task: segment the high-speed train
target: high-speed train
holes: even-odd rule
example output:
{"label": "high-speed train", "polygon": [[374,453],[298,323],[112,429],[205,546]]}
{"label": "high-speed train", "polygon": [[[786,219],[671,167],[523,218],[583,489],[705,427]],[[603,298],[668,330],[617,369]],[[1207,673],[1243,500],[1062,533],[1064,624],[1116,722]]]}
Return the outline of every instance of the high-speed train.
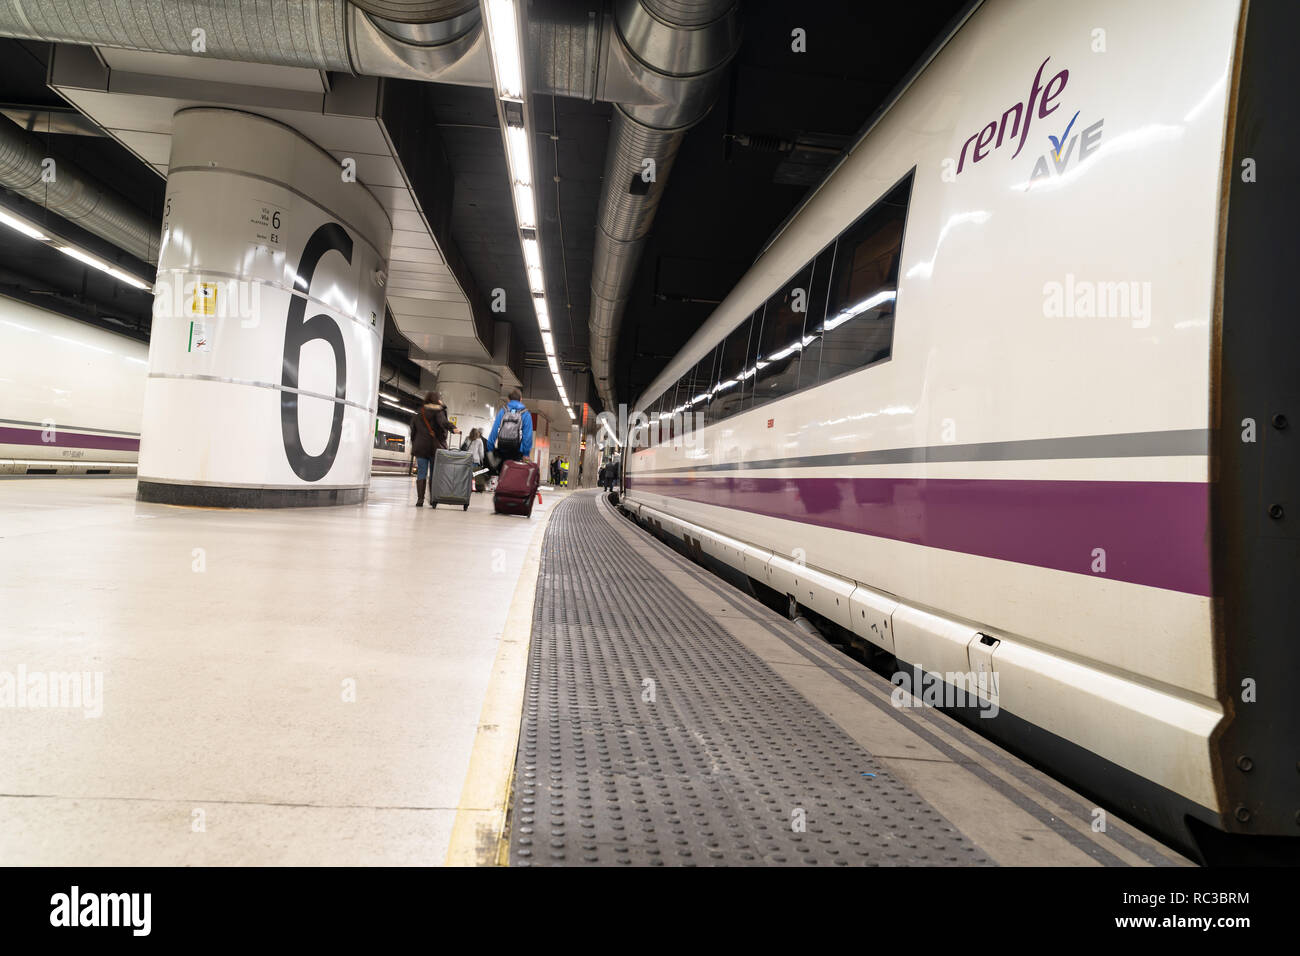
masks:
{"label": "high-speed train", "polygon": [[[136,474],[144,389],[148,368],[148,346],[143,342],[41,309],[0,295],[0,475],[56,475]],[[396,411],[397,419],[379,414],[373,439],[372,474],[407,475],[410,465],[406,416]]]}
{"label": "high-speed train", "polygon": [[833,172],[778,231],[743,278],[640,398],[620,504],[641,522],[893,660],[898,684],[939,678],[998,708],[964,707],[959,716],[1201,859],[1293,853],[1300,830],[1300,520],[1300,334],[1293,307],[1300,183],[1295,173],[1298,5],[1266,0],[1091,0],[988,0],[974,9],[914,74]]}

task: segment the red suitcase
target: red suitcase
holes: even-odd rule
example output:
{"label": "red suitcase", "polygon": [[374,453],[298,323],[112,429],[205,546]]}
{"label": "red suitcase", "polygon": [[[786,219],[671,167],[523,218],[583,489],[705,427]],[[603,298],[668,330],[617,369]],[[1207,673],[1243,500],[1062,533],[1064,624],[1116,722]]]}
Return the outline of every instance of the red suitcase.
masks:
{"label": "red suitcase", "polygon": [[537,464],[530,461],[507,461],[502,465],[494,495],[494,508],[497,513],[530,516],[536,498],[540,480],[540,472]]}

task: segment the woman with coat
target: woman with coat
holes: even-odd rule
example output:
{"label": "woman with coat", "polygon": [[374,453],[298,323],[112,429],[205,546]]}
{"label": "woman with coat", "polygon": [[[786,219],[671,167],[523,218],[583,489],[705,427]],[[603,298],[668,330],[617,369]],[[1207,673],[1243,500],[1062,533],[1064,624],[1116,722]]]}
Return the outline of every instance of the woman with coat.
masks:
{"label": "woman with coat", "polygon": [[[424,504],[426,487],[431,484],[431,471],[436,450],[445,448],[448,434],[458,434],[459,430],[450,423],[444,406],[437,392],[429,392],[425,394],[424,404],[411,417],[410,426],[412,441],[412,452],[417,464],[417,508]],[[430,505],[434,504],[430,495]]]}
{"label": "woman with coat", "polygon": [[[485,445],[480,428],[473,428],[467,438],[465,450],[469,452],[476,472],[483,468],[485,457]],[[486,473],[474,476],[474,490],[481,493],[486,489],[487,477]]]}

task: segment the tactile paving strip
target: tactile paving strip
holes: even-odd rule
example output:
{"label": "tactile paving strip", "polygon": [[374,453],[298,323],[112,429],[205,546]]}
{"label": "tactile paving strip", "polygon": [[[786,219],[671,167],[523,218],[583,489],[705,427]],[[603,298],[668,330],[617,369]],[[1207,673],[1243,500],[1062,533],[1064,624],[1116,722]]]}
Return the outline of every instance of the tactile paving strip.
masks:
{"label": "tactile paving strip", "polygon": [[597,495],[576,494],[559,505],[550,520],[542,551],[511,819],[511,865],[992,865],[990,860],[912,790],[883,769],[841,729],[679,592],[601,516]]}

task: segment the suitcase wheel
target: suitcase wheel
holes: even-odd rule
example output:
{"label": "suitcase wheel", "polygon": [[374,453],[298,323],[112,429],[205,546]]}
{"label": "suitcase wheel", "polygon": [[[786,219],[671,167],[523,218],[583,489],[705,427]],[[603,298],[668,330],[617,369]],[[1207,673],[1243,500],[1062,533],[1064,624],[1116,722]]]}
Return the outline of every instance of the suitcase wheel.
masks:
{"label": "suitcase wheel", "polygon": [[437,505],[437,504],[436,500],[435,502],[431,502],[431,507],[436,509]]}
{"label": "suitcase wheel", "polygon": [[463,504],[463,510],[466,511],[468,510],[468,504],[467,502],[464,506]]}

